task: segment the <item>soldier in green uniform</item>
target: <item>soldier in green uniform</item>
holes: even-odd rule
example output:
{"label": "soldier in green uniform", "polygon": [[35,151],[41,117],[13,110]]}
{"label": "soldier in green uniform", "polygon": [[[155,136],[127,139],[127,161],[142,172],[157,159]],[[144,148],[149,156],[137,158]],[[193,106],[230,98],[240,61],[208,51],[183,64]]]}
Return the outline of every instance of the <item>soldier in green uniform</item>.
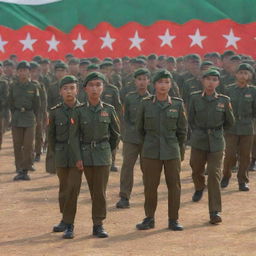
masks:
{"label": "soldier in green uniform", "polygon": [[79,76],[79,68],[80,60],[77,58],[73,58],[69,60],[68,63],[68,70],[69,74],[75,76],[78,80]]}
{"label": "soldier in green uniform", "polygon": [[154,228],[155,222],[154,216],[157,204],[157,189],[159,185],[163,166],[168,190],[168,207],[169,229],[174,230],[184,230],[178,221],[178,215],[180,204],[180,194],[181,190],[180,181],[180,167],[184,154],[184,142],[186,138],[187,130],[187,121],[183,102],[180,98],[170,97],[168,93],[172,85],[171,83],[172,75],[166,70],[160,70],[154,77],[153,82],[155,89],[157,95],[148,97],[142,100],[138,112],[136,124],[143,143],[142,150],[142,166],[145,200],[144,207],[146,218],[140,223],[136,225],[137,229],[142,230]]}
{"label": "soldier in green uniform", "polygon": [[195,192],[192,199],[195,203],[202,198],[203,192],[206,186],[205,181],[205,166],[207,163],[208,183],[208,195],[209,205],[210,223],[215,224],[220,223],[222,220],[219,213],[221,212],[221,193],[220,189],[221,167],[225,142],[224,141],[223,129],[231,127],[234,122],[234,117],[229,97],[217,93],[216,89],[220,81],[220,73],[214,69],[208,69],[202,76],[203,91],[194,92],[191,97],[188,118],[191,129],[192,127],[191,142],[191,148],[190,165],[192,169],[192,176],[195,188]]}
{"label": "soldier in green uniform", "polygon": [[122,87],[122,78],[121,74],[122,66],[122,60],[119,58],[117,58],[113,60],[113,68],[110,80],[110,83],[114,85],[120,90]]}
{"label": "soldier in green uniform", "polygon": [[32,167],[33,161],[32,157],[33,153],[33,146],[35,130],[36,119],[38,118],[38,114],[40,107],[40,100],[37,81],[30,81],[30,64],[26,61],[21,61],[17,66],[17,74],[18,78],[17,81],[12,84],[10,88],[9,101],[9,105],[11,110],[12,116],[12,132],[14,151],[16,171],[18,172],[18,175],[14,177],[14,180],[29,180],[30,178],[27,173]]}
{"label": "soldier in green uniform", "polygon": [[236,73],[236,83],[227,88],[226,93],[231,99],[232,106],[236,120],[234,126],[229,129],[227,129],[225,134],[226,146],[224,161],[223,177],[221,183],[221,187],[224,188],[228,186],[231,175],[231,170],[237,160],[239,164],[238,169],[237,177],[240,191],[249,191],[249,187],[247,183],[249,182],[248,169],[250,162],[251,149],[253,141],[253,135],[255,134],[254,125],[254,118],[256,118],[256,88],[248,84],[253,73],[254,75],[254,69],[248,64],[240,64],[240,65]]}
{"label": "soldier in green uniform", "polygon": [[48,150],[54,152],[55,164],[59,181],[59,206],[62,217],[61,222],[53,228],[54,232],[64,232],[63,238],[70,239],[74,237],[74,223],[77,207],[77,201],[80,190],[82,171],[76,168],[75,158],[70,146],[70,128],[74,121],[72,116],[75,107],[80,105],[76,98],[78,91],[78,82],[75,76],[65,76],[60,83],[60,94],[63,98],[63,102],[50,109],[48,129]]}
{"label": "soldier in green uniform", "polygon": [[120,179],[120,194],[119,192],[120,199],[115,206],[118,208],[129,208],[129,201],[133,186],[134,168],[137,159],[141,152],[141,146],[142,142],[140,137],[136,130],[136,124],[135,126],[137,110],[142,99],[150,95],[147,89],[150,82],[150,73],[148,69],[137,69],[134,74],[136,89],[136,91],[131,92],[126,96],[123,107],[124,111],[124,124],[123,147],[123,162],[121,170]]}
{"label": "soldier in green uniform", "polygon": [[92,202],[93,235],[102,238],[109,236],[103,227],[103,221],[106,217],[106,191],[111,163],[111,153],[117,146],[119,138],[119,122],[114,107],[100,100],[102,94],[104,89],[105,76],[98,72],[91,72],[87,77],[84,84],[86,93],[88,98],[88,102],[79,107],[77,107],[71,132],[72,136],[70,140],[71,144],[76,160],[76,165],[80,170],[84,169],[84,173],[87,180],[90,191]]}

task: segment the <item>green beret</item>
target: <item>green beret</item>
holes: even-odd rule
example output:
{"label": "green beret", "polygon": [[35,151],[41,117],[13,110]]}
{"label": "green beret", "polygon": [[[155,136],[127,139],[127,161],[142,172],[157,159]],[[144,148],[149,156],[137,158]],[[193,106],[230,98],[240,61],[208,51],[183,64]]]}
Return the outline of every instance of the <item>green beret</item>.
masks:
{"label": "green beret", "polygon": [[246,63],[241,63],[243,64],[240,64],[237,70],[237,72],[242,70],[246,70],[251,72],[253,75],[255,71],[254,69],[251,65]]}
{"label": "green beret", "polygon": [[31,68],[29,62],[27,61],[22,61],[20,62],[19,62],[17,66],[17,70],[22,69],[30,69]]}
{"label": "green beret", "polygon": [[138,58],[136,58],[135,61],[136,64],[141,64],[146,65],[146,61],[142,59]]}
{"label": "green beret", "polygon": [[155,54],[151,54],[148,56],[148,60],[157,60],[157,55]]}
{"label": "green beret", "polygon": [[132,58],[131,60],[130,58],[130,63],[132,64],[136,64],[137,63],[136,60],[137,62],[136,58]]}
{"label": "green beret", "polygon": [[66,63],[62,61],[57,61],[55,64],[54,68],[55,70],[60,69],[68,69],[68,67]]}
{"label": "green beret", "polygon": [[204,55],[204,59],[206,59],[211,57],[211,53],[207,53]]}
{"label": "green beret", "polygon": [[46,58],[44,59],[42,59],[41,64],[50,64],[50,60]]}
{"label": "green beret", "polygon": [[171,56],[166,59],[167,63],[176,63],[176,59],[172,56]]}
{"label": "green beret", "polygon": [[79,66],[88,65],[92,64],[91,63],[88,59],[81,59],[80,62]]}
{"label": "green beret", "polygon": [[91,64],[87,67],[87,71],[95,70],[99,70],[99,66],[96,64]]}
{"label": "green beret", "polygon": [[121,59],[124,61],[129,61],[131,59],[127,56],[125,56]]}
{"label": "green beret", "polygon": [[77,58],[71,58],[68,63],[68,65],[76,65],[80,63],[79,59]]}
{"label": "green beret", "polygon": [[150,77],[150,71],[148,69],[144,68],[139,68],[141,69],[137,69],[134,73],[134,78],[135,78],[141,75],[148,75],[146,76]]}
{"label": "green beret", "polygon": [[105,62],[109,62],[113,63],[113,62],[112,58],[108,57],[107,57],[102,61]]}
{"label": "green beret", "polygon": [[165,60],[167,58],[163,55],[160,55],[158,58],[159,61]]}
{"label": "green beret", "polygon": [[33,69],[39,68],[41,66],[35,61],[31,61],[30,64],[30,68]]}
{"label": "green beret", "polygon": [[105,75],[99,72],[92,72],[88,74],[84,81],[84,85],[82,86],[86,87],[88,82],[92,80],[102,80],[104,83],[106,80]]}
{"label": "green beret", "polygon": [[185,59],[181,56],[176,58],[176,62],[183,62],[184,60]]}
{"label": "green beret", "polygon": [[216,58],[221,59],[221,55],[217,52],[212,52],[210,55],[211,58]]}
{"label": "green beret", "polygon": [[100,69],[107,67],[113,66],[113,63],[109,61],[105,61],[101,63],[99,67],[100,67]]}
{"label": "green beret", "polygon": [[66,75],[68,76],[64,76],[61,81],[60,84],[60,88],[66,84],[77,83],[78,81],[76,77],[71,75]]}
{"label": "green beret", "polygon": [[164,69],[165,70],[161,70],[157,72],[153,78],[153,84],[154,84],[159,80],[163,78],[168,78],[173,79],[172,75],[169,71]]}
{"label": "green beret", "polygon": [[94,57],[90,59],[93,64],[97,64],[100,63],[100,59],[96,57]]}
{"label": "green beret", "polygon": [[114,64],[121,63],[123,61],[119,58],[115,58],[113,61]]}
{"label": "green beret", "polygon": [[238,55],[234,55],[230,57],[230,61],[241,61],[242,60],[240,56]]}
{"label": "green beret", "polygon": [[219,71],[213,68],[212,68],[208,70],[207,70],[203,73],[202,78],[204,78],[210,76],[218,76],[216,77],[220,78],[220,74]]}
{"label": "green beret", "polygon": [[65,58],[70,58],[74,57],[73,54],[69,53],[65,55]]}
{"label": "green beret", "polygon": [[235,52],[231,50],[228,50],[224,52],[221,56],[222,60],[223,59],[226,57],[230,57],[236,54]]}
{"label": "green beret", "polygon": [[142,59],[146,61],[147,60],[146,56],[142,55],[141,55],[136,58],[141,59]]}
{"label": "green beret", "polygon": [[17,58],[17,55],[16,54],[12,54],[11,53],[10,58]]}
{"label": "green beret", "polygon": [[43,58],[42,57],[38,55],[39,56],[34,56],[32,60],[35,62],[39,63],[40,64],[42,62]]}
{"label": "green beret", "polygon": [[213,66],[214,65],[213,62],[209,61],[203,61],[200,66],[201,70],[204,66]]}
{"label": "green beret", "polygon": [[9,59],[5,60],[4,59],[3,66],[10,66],[14,67],[15,65],[13,61]]}
{"label": "green beret", "polygon": [[200,61],[201,59],[199,55],[197,54],[190,54],[186,56],[185,57],[185,61],[190,60]]}

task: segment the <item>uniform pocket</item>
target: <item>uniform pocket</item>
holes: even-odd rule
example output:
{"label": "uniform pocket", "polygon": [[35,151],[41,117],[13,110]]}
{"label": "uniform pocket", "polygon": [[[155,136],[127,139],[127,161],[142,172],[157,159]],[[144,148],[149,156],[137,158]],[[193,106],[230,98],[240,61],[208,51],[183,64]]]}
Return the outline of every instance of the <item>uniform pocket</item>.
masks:
{"label": "uniform pocket", "polygon": [[167,125],[167,129],[170,130],[176,129],[177,125],[175,124],[177,124],[178,114],[178,110],[174,109],[170,109],[166,114]]}
{"label": "uniform pocket", "polygon": [[154,130],[155,128],[154,120],[154,116],[150,113],[145,113],[144,122],[144,128],[147,130]]}

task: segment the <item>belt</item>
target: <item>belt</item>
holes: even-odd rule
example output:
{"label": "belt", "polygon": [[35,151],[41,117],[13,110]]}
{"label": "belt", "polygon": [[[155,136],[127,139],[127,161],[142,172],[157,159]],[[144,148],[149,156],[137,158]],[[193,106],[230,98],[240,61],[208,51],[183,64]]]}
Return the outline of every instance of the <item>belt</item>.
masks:
{"label": "belt", "polygon": [[90,145],[91,148],[95,148],[97,145],[98,144],[103,143],[101,142],[106,142],[109,140],[106,138],[98,141],[94,141],[96,140],[89,142],[84,142],[81,144],[86,145]]}

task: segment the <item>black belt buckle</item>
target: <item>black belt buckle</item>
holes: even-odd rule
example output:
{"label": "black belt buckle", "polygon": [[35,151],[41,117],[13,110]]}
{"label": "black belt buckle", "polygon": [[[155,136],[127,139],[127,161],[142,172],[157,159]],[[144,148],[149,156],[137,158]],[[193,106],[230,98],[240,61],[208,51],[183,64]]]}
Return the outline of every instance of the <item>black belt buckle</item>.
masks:
{"label": "black belt buckle", "polygon": [[96,141],[91,141],[90,146],[92,147],[90,148],[95,148],[96,146]]}

